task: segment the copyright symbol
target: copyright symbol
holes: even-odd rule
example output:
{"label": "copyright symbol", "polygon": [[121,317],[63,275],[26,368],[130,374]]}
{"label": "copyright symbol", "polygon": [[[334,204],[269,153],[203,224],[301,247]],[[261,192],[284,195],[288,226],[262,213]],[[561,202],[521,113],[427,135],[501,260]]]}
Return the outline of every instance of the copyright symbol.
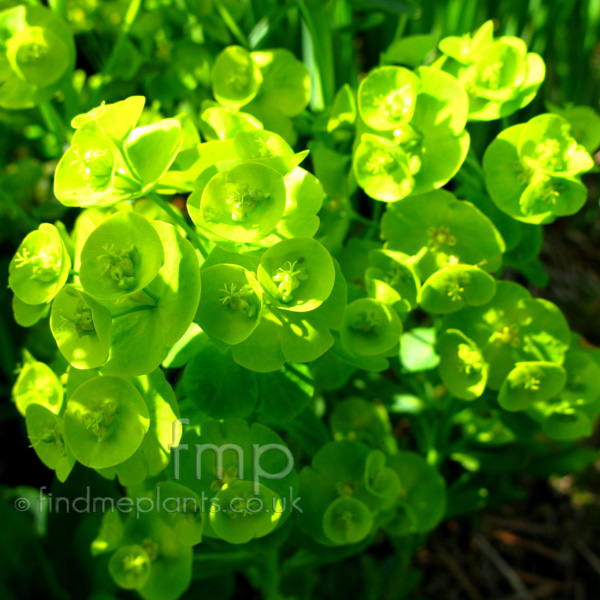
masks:
{"label": "copyright symbol", "polygon": [[29,510],[30,506],[30,501],[25,498],[17,498],[14,503],[15,509],[20,512],[23,512]]}

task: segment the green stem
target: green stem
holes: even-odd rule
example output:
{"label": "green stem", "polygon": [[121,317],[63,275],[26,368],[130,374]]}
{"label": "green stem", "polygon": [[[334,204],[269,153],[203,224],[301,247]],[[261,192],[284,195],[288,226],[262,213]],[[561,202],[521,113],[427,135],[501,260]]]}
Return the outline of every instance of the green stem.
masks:
{"label": "green stem", "polygon": [[359,214],[360,213],[353,212],[352,215],[352,220],[359,222],[369,227],[373,226],[373,222],[369,219]]}
{"label": "green stem", "polygon": [[70,269],[69,274],[70,275],[75,276],[79,276],[79,271],[72,269]]}
{"label": "green stem", "polygon": [[206,250],[202,244],[198,235],[179,213],[173,208],[171,204],[162,199],[156,192],[148,192],[146,196],[154,202],[168,214],[184,229],[191,241],[205,259],[207,256]]}
{"label": "green stem", "polygon": [[151,292],[147,287],[142,290],[155,304],[158,304],[160,297],[152,292]]}
{"label": "green stem", "polygon": [[279,590],[280,584],[279,559],[277,549],[265,555],[264,568],[264,578],[262,588],[265,600],[279,600],[281,597]]}
{"label": "green stem", "polygon": [[67,127],[51,102],[39,103],[39,109],[43,119],[49,131],[55,135],[61,142],[65,143],[69,141],[68,129]]}
{"label": "green stem", "polygon": [[141,7],[142,0],[131,0],[124,17],[123,23],[116,42],[110,55],[110,56],[103,69],[103,74],[106,78],[111,75],[114,68],[121,49],[136,18]]}
{"label": "green stem", "polygon": [[229,29],[238,42],[245,48],[249,48],[250,45],[248,40],[242,30],[240,29],[228,10],[227,9],[222,2],[217,2],[216,6],[224,23]]}
{"label": "green stem", "polygon": [[373,212],[372,219],[370,226],[365,235],[365,239],[370,239],[375,236],[380,226],[380,222],[381,216],[383,209],[383,203],[379,201],[375,201]]}

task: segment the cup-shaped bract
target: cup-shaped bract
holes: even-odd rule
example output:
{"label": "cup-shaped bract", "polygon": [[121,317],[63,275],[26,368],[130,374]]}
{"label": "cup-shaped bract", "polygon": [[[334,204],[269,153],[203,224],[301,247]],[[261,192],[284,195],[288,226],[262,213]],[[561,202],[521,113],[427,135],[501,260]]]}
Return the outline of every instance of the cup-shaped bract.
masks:
{"label": "cup-shaped bract", "polygon": [[440,268],[451,263],[459,263],[471,265],[480,265],[487,270],[494,271],[499,267],[501,255],[505,250],[504,241],[491,220],[475,206],[469,202],[457,200],[454,195],[444,190],[436,190],[427,194],[408,198],[400,202],[389,205],[382,219],[382,237],[387,241],[386,248],[402,252],[415,258],[414,267],[421,280],[425,280]]}
{"label": "cup-shaped bract", "polygon": [[50,29],[38,26],[33,26],[18,31],[8,41],[6,45],[6,55],[9,63],[16,75],[26,82],[39,87],[47,87],[58,81],[69,67],[70,63],[70,55],[68,46],[59,35]]}
{"label": "cup-shaped bract", "polygon": [[135,387],[123,378],[110,376],[100,376],[87,381],[78,387],[69,399],[64,417],[64,429],[67,442],[77,460],[86,466],[97,469],[115,466],[131,457],[140,446],[149,427],[150,420],[148,410],[143,398]]}
{"label": "cup-shaped bract", "polygon": [[34,325],[42,319],[47,316],[50,309],[50,303],[32,304],[28,304],[22,301],[17,295],[13,295],[12,303],[13,315],[16,323],[23,327],[30,327]]}
{"label": "cup-shaped bract", "polygon": [[46,223],[42,223],[37,230],[29,233],[21,243],[9,265],[9,286],[20,300],[31,305],[43,304],[49,302],[65,284],[68,278],[71,265],[71,261],[64,242],[58,229],[53,225]]}
{"label": "cup-shaped bract", "polygon": [[229,46],[220,53],[214,64],[211,77],[213,93],[218,102],[224,106],[228,106],[234,109],[238,109],[249,102],[256,96],[262,82],[262,76],[260,70],[249,52],[240,46]]}
{"label": "cup-shaped bract", "polygon": [[[119,543],[119,547],[127,547],[129,551],[122,553],[117,549],[115,554],[120,553],[126,560],[125,564],[115,564],[111,559],[108,569],[118,585],[127,584],[134,586],[138,594],[145,600],[177,600],[190,585],[192,570],[192,547],[181,543],[173,529],[164,523],[157,511],[153,511],[131,516],[125,524],[122,538]],[[149,497],[143,494],[139,497],[142,502]],[[130,567],[125,569],[121,570],[123,566]]]}
{"label": "cup-shaped bract", "polygon": [[440,42],[439,47],[443,55],[434,65],[455,76],[464,85],[469,97],[469,120],[484,121],[497,119],[508,116],[531,102],[535,96],[545,77],[545,65],[541,57],[534,53],[528,53],[525,43],[517,37],[504,36],[493,40],[493,23],[489,20],[472,36],[443,38]]}
{"label": "cup-shaped bract", "polygon": [[[151,124],[135,128],[128,137],[124,145],[124,152],[127,157],[127,164],[135,178],[139,181],[139,190],[145,192],[154,188],[156,183],[163,177],[175,159],[183,141],[180,121],[172,118],[160,120]],[[137,197],[140,193],[134,193]]]}
{"label": "cup-shaped bract", "polygon": [[488,304],[477,307],[466,307],[459,311],[445,316],[442,325],[443,330],[458,329],[475,342],[482,352],[489,365],[488,385],[491,389],[499,390],[507,376],[519,362],[541,361],[561,364],[570,343],[570,331],[564,316],[554,304],[545,300],[531,297],[527,290],[515,283],[507,281],[497,282],[496,294]]}
{"label": "cup-shaped bract", "polygon": [[332,257],[324,246],[312,238],[300,237],[281,241],[267,250],[261,258],[257,273],[259,281],[270,302],[279,308],[293,311],[304,312],[313,310],[320,306],[331,294],[335,280],[335,269]]}
{"label": "cup-shaped bract", "polygon": [[0,28],[2,32],[2,48],[0,52],[0,106],[9,109],[23,109],[30,108],[51,98],[70,75],[75,62],[75,48],[72,34],[68,25],[61,20],[53,11],[41,6],[28,6],[20,5],[0,12]]}
{"label": "cup-shaped bract", "polygon": [[591,435],[593,431],[593,422],[587,414],[581,409],[566,402],[562,402],[551,406],[545,413],[542,422],[542,430],[549,436],[554,439],[562,441],[573,440]]}
{"label": "cup-shaped bract", "polygon": [[559,394],[564,387],[567,379],[566,371],[562,366],[552,363],[536,361],[518,363],[505,379],[499,392],[498,401],[501,407],[510,412],[525,410],[537,402],[544,402]]}
{"label": "cup-shaped bract", "polygon": [[122,546],[116,550],[109,560],[108,569],[111,576],[117,585],[122,588],[128,590],[139,590],[146,584],[150,576],[151,568],[151,560],[145,548],[138,544],[132,545]]}
{"label": "cup-shaped bract", "polygon": [[275,229],[285,211],[286,193],[283,176],[273,168],[257,163],[247,162],[218,173],[212,177],[203,191],[200,206],[200,223],[215,233],[232,241],[250,243],[260,241]]}
{"label": "cup-shaped bract", "polygon": [[275,110],[280,112],[287,117],[293,117],[302,112],[308,104],[310,97],[310,81],[311,77],[307,66],[301,61],[297,59],[293,52],[286,49],[276,49],[252,52],[251,56],[259,67],[262,78],[262,83],[257,97],[250,108],[255,108],[258,104],[264,112]]}
{"label": "cup-shaped bract", "polygon": [[107,136],[117,144],[124,142],[140,119],[145,103],[145,97],[141,96],[132,96],[124,100],[114,103],[104,103],[88,112],[78,115],[72,119],[71,124],[74,129],[79,129],[85,124],[91,121],[97,123]]}
{"label": "cup-shaped bract", "polygon": [[343,496],[334,500],[327,508],[323,516],[323,531],[333,544],[338,545],[354,544],[359,542],[365,538],[371,531],[373,524],[373,515],[367,506],[358,499],[348,496]]}
{"label": "cup-shaped bract", "polygon": [[371,298],[360,298],[350,303],[347,307],[344,317],[344,322],[340,334],[343,345],[352,353],[359,356],[375,356],[384,354],[396,346],[402,333],[402,324],[396,312],[386,304]]}
{"label": "cup-shaped bract", "polygon": [[[550,138],[544,140],[540,137],[538,147],[533,149],[535,142],[524,137],[528,128],[528,123],[511,127],[500,133],[487,148],[484,156],[483,165],[487,187],[491,197],[498,208],[515,219],[526,223],[541,224],[552,222],[556,217],[571,215],[578,211],[586,201],[587,190],[574,173],[564,172],[551,172],[548,167],[552,162],[558,167],[561,160],[560,142],[553,144]],[[519,154],[520,148],[527,149],[527,156],[523,157]],[[545,158],[540,162],[531,157],[541,157],[545,152]],[[553,147],[557,154],[554,158],[550,155]],[[569,127],[566,121],[562,121],[562,127]],[[582,146],[577,146],[581,152],[585,152]],[[573,146],[576,142],[571,138]],[[550,121],[556,125],[556,121]],[[546,115],[552,117],[557,115]]]}
{"label": "cup-shaped bract", "polygon": [[455,329],[448,329],[437,338],[436,349],[440,356],[438,371],[444,384],[453,395],[464,400],[472,400],[482,395],[487,382],[488,366],[482,353],[477,345],[460,331]]}
{"label": "cup-shaped bract", "polygon": [[557,114],[542,114],[531,119],[523,128],[520,134],[518,145],[519,159],[528,168],[541,171],[549,175],[575,176],[590,170],[594,165],[593,159],[585,148],[577,142],[571,133],[571,126],[567,120]]}
{"label": "cup-shaped bract", "polygon": [[381,450],[372,450],[367,457],[365,468],[365,488],[372,495],[385,501],[394,500],[398,497],[401,489],[401,484],[394,470],[386,465],[386,456]]}
{"label": "cup-shaped bract", "polygon": [[91,369],[99,367],[106,362],[109,354],[111,335],[111,324],[112,318],[109,310],[89,295],[72,285],[66,285],[53,300],[50,321],[50,328],[60,351],[73,367],[80,369]]}
{"label": "cup-shaped bract", "polygon": [[400,146],[384,138],[368,133],[363,133],[354,154],[353,163],[354,172],[358,183],[368,195],[377,200],[388,202],[395,202],[409,195],[413,190],[415,183],[412,175],[408,157]]}
{"label": "cup-shaped bract", "polygon": [[182,444],[189,444],[197,451],[181,455],[177,475],[181,482],[203,497],[211,499],[209,508],[210,514],[205,520],[204,534],[211,538],[220,538],[235,544],[245,543],[255,538],[263,537],[280,527],[289,517],[293,510],[290,503],[296,498],[298,480],[290,451],[278,435],[263,425],[255,423],[250,426],[242,419],[225,419],[220,421],[208,419],[203,422],[199,432],[189,431],[182,437]]}
{"label": "cup-shaped bract", "polygon": [[369,254],[369,267],[365,272],[365,279],[369,295],[379,300],[392,304],[402,300],[405,304],[405,310],[409,310],[416,305],[420,287],[420,283],[417,277],[410,257],[405,254],[389,250],[374,249]]}
{"label": "cup-shaped bract", "polygon": [[517,40],[511,44],[500,41],[496,41],[485,47],[479,52],[474,61],[465,74],[465,84],[473,95],[483,99],[502,102],[510,100],[524,81],[527,74],[526,53],[526,46],[521,40]]}
{"label": "cup-shaped bract", "polygon": [[181,544],[192,546],[199,544],[202,540],[205,516],[203,511],[203,507],[200,497],[192,489],[172,481],[162,481],[157,486],[155,493],[155,500],[160,506],[159,516],[173,531]]}
{"label": "cup-shaped bract", "polygon": [[108,300],[135,294],[152,282],[157,275],[164,262],[164,249],[159,235],[156,230],[146,218],[134,212],[119,212],[109,218],[96,228],[88,237],[81,251],[80,282],[86,292],[95,297]]}
{"label": "cup-shaped bract", "polygon": [[393,535],[403,535],[427,532],[435,528],[445,515],[447,494],[445,480],[434,466],[430,465],[422,456],[414,452],[398,452],[388,457],[387,462],[388,466],[395,471],[401,484],[401,491],[398,497],[398,511],[394,519],[385,528]]}
{"label": "cup-shaped bract", "polygon": [[561,393],[561,398],[572,404],[576,404],[580,406],[588,404],[596,405],[600,398],[600,366],[591,355],[572,346],[565,355],[564,368],[567,373],[567,381],[565,387]]}
{"label": "cup-shaped bract", "polygon": [[466,34],[462,36],[449,36],[442,39],[438,45],[441,52],[446,55],[461,63],[468,64],[472,62],[477,57],[478,53],[493,42],[494,22],[490,20],[485,22],[481,27],[472,34]]}
{"label": "cup-shaped bract", "polygon": [[372,450],[366,445],[356,441],[342,440],[323,445],[313,458],[311,466],[305,467],[299,476],[302,493],[302,513],[298,515],[298,526],[318,543],[326,546],[356,544],[369,535],[377,523],[377,517],[395,501],[400,490],[400,484],[395,473],[386,466],[386,455],[378,450]]}
{"label": "cup-shaped bract", "polygon": [[65,481],[76,462],[65,441],[62,422],[56,414],[41,404],[32,404],[27,407],[25,415],[26,419],[27,432],[31,445],[42,462],[49,468],[56,471],[57,476],[60,481]]}
{"label": "cup-shaped bract", "polygon": [[415,108],[416,98],[420,82],[418,76],[408,69],[395,66],[384,66],[372,70],[360,83],[358,94],[358,107],[363,121],[371,128],[382,131],[388,131],[396,129],[402,124],[410,121]]}
{"label": "cup-shaped bract", "polygon": [[267,486],[261,483],[255,484],[250,481],[235,479],[223,485],[215,497],[215,504],[210,513],[210,520],[213,531],[220,537],[231,544],[242,544],[267,535],[275,529],[284,510],[281,498]]}
{"label": "cup-shaped bract", "polygon": [[[335,404],[330,416],[330,426],[335,440],[347,439],[360,441],[374,448],[389,448],[388,444],[390,440],[392,429],[388,413],[385,407],[381,404],[375,403],[357,397],[353,397]],[[392,438],[392,447],[395,442]]]}
{"label": "cup-shaped bract", "polygon": [[63,387],[58,377],[52,369],[44,363],[36,361],[29,356],[21,369],[12,390],[12,397],[19,412],[25,417],[27,407],[31,404],[38,404],[42,405],[55,414],[59,414],[62,407],[64,395]]}
{"label": "cup-shaped bract", "polygon": [[262,291],[258,282],[252,273],[239,265],[227,264],[219,264],[201,270],[202,291],[196,319],[201,328],[208,334],[229,345],[235,345],[247,339],[256,328],[259,322],[263,304]]}
{"label": "cup-shaped bract", "polygon": [[428,312],[435,314],[446,314],[458,311],[466,305],[475,306],[483,305],[490,301],[496,290],[496,282],[490,274],[474,266],[457,264],[450,264],[431,275],[425,282],[421,290],[420,299],[421,307]]}
{"label": "cup-shaped bract", "polygon": [[327,300],[313,310],[302,312],[276,309],[263,311],[261,322],[249,338],[232,348],[232,354],[235,361],[244,367],[263,374],[281,369],[286,361],[306,363],[317,359],[331,348],[335,340],[330,330],[340,330],[347,301],[347,286],[338,264],[334,260],[335,274],[334,286]]}
{"label": "cup-shaped bract", "polygon": [[95,206],[100,207],[111,206],[131,196],[135,190],[127,180],[116,176],[120,167],[120,156],[113,142],[98,123],[92,120],[84,123],[75,133],[70,146],[60,160],[56,169],[54,181],[54,192],[59,201],[66,206]]}

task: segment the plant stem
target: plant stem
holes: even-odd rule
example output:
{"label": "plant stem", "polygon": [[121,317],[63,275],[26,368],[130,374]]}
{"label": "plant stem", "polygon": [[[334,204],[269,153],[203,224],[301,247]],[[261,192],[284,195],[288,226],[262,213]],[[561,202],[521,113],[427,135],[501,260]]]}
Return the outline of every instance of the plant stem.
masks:
{"label": "plant stem", "polygon": [[151,293],[147,287],[143,289],[143,291],[151,300],[155,302],[157,305],[160,299],[161,298],[152,292]]}
{"label": "plant stem", "polygon": [[148,192],[147,197],[153,201],[178,223],[185,231],[194,245],[205,259],[207,254],[205,249],[200,240],[198,235],[179,213],[171,206],[171,204],[162,199],[156,192]]}
{"label": "plant stem", "polygon": [[266,554],[264,564],[264,582],[262,587],[265,600],[279,600],[280,598],[279,588],[280,584],[279,563],[279,558],[277,550],[275,550]]}
{"label": "plant stem", "polygon": [[245,35],[222,2],[217,2],[216,6],[218,10],[223,21],[236,39],[244,48],[249,48],[250,45],[248,40]]}
{"label": "plant stem", "polygon": [[107,62],[106,63],[103,69],[103,74],[106,78],[111,75],[114,68],[121,49],[136,18],[141,7],[142,0],[131,0],[124,17],[122,26],[115,44]]}
{"label": "plant stem", "polygon": [[375,201],[371,223],[365,235],[365,239],[370,239],[375,236],[380,226],[380,221],[383,208],[383,203],[379,201]]}
{"label": "plant stem", "polygon": [[43,119],[48,129],[52,133],[63,143],[69,142],[68,129],[63,120],[51,102],[39,103],[39,109]]}

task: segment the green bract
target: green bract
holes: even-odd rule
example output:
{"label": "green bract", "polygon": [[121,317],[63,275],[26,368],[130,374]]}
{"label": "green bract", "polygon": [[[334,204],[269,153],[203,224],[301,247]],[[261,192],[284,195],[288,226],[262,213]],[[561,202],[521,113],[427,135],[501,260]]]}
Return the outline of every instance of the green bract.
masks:
{"label": "green bract", "polygon": [[508,116],[528,104],[532,101],[545,77],[545,65],[541,57],[534,53],[528,53],[525,43],[518,38],[505,36],[493,40],[493,21],[488,21],[472,36],[450,37],[440,40],[439,49],[445,55],[436,63],[437,67],[455,76],[464,85],[469,97],[469,120],[486,121]]}
{"label": "green bract", "polygon": [[151,124],[134,128],[141,114],[144,103],[144,97],[134,96],[123,101],[102,106],[74,118],[72,124],[76,129],[70,147],[60,160],[55,174],[54,189],[57,198],[66,206],[111,206],[121,201],[136,198],[153,189],[169,168],[175,159],[183,141],[180,121],[176,119],[164,119]]}
{"label": "green bract", "polygon": [[553,363],[535,362],[523,362],[517,364],[515,368],[510,372],[501,387],[498,398],[498,402],[505,410],[514,411],[524,410],[536,402],[543,402],[558,394],[564,387],[566,380],[566,372],[562,367]]}
{"label": "green bract", "polygon": [[392,304],[401,303],[395,306],[397,310],[407,312],[417,304],[417,299],[420,289],[420,283],[414,270],[413,263],[410,257],[402,253],[389,250],[377,250],[369,252],[369,261],[370,267],[365,270],[365,280],[369,295],[378,300]]}
{"label": "green bract", "polygon": [[393,130],[405,123],[410,121],[414,113],[417,94],[419,87],[419,78],[410,70],[400,67],[393,67],[381,67],[370,72],[361,82],[358,94],[358,106],[362,118],[369,127],[382,131]]}
{"label": "green bract", "polygon": [[502,281],[497,284],[496,296],[489,303],[481,307],[467,307],[444,318],[443,329],[459,329],[478,345],[489,365],[489,374],[488,385],[493,389],[500,389],[506,377],[519,362],[541,361],[562,364],[570,339],[570,332],[563,315],[555,305],[543,299],[533,299],[525,288],[511,282]]}
{"label": "green bract", "polygon": [[483,162],[488,190],[492,199],[500,209],[515,219],[529,223],[549,223],[557,217],[569,215],[578,211],[586,201],[587,191],[577,176],[593,167],[592,158],[583,146],[579,145],[571,135],[571,128],[567,120],[557,115],[547,114],[536,117],[526,124],[513,126],[502,132],[490,145],[486,151]]}
{"label": "green bract", "polygon": [[26,360],[13,387],[12,396],[17,408],[21,414],[25,417],[27,407],[31,404],[40,404],[55,414],[59,414],[62,406],[64,394],[62,385],[59,379],[52,369],[44,363],[35,361],[30,355]]}
{"label": "green bract", "polygon": [[[592,13],[576,25],[582,46],[574,55],[570,40],[551,52],[550,86],[521,120],[515,112],[531,102],[544,77],[544,62],[517,37],[493,37],[494,19],[471,35],[456,37],[486,15],[482,2],[430,3],[423,20],[411,1],[150,0],[126,2],[5,0],[0,15],[0,212],[4,244],[17,249],[7,269],[14,319],[25,331],[4,322],[0,369],[10,379],[13,356],[22,356],[11,392],[15,410],[24,418],[29,445],[58,481],[57,486],[3,488],[4,561],[23,596],[48,588],[48,595],[106,600],[134,595],[146,600],[239,597],[250,590],[269,600],[346,597],[422,598],[434,589],[420,580],[415,550],[432,546],[426,536],[444,520],[449,527],[521,494],[533,476],[564,475],[590,465],[598,455],[577,440],[593,433],[600,410],[600,350],[590,341],[572,333],[548,286],[560,281],[561,231],[582,245],[593,223],[600,128],[596,107],[550,104],[546,98],[584,98],[596,89],[572,65],[594,65]],[[65,528],[63,501],[75,499],[72,514],[86,501],[85,519],[69,513],[67,532],[76,542],[100,527],[90,552],[102,556],[101,571],[81,560],[80,583],[65,582],[59,551],[48,564],[46,552]],[[550,17],[576,15],[578,2],[507,15],[505,31],[521,31],[535,49],[547,46]],[[544,239],[544,224],[582,211]],[[593,316],[592,297],[580,311]]]}
{"label": "green bract", "polygon": [[363,356],[372,356],[384,354],[397,345],[402,331],[402,324],[396,312],[381,301],[370,298],[363,298],[354,301],[348,305],[344,318],[344,323],[341,330],[341,340],[346,349],[356,355]]}
{"label": "green bract", "polygon": [[212,73],[212,83],[213,93],[218,102],[226,106],[238,108],[246,104],[255,97],[262,82],[262,74],[249,52],[238,46],[230,46],[221,52],[214,65]]}
{"label": "green bract", "polygon": [[[464,129],[467,117],[467,100],[464,90],[454,78],[429,67],[420,67],[415,75],[401,67],[382,67],[375,70],[363,81],[359,95],[359,109],[367,131],[358,137],[359,144],[354,153],[353,165],[358,184],[374,199],[393,203],[412,194],[417,195],[442,187],[454,176],[465,159],[469,146],[469,135]],[[399,102],[398,117],[384,118],[380,117],[395,109],[386,107],[385,93],[394,95],[394,102]],[[394,90],[391,83],[393,79],[407,81],[405,85]],[[380,87],[388,91],[377,97],[375,88]],[[374,112],[374,107],[380,105],[384,107]]]}
{"label": "green bract", "polygon": [[134,386],[121,378],[104,376],[94,378],[84,383],[70,396],[64,416],[64,432],[70,448],[79,462],[92,468],[104,468],[114,466],[127,460],[138,449],[149,426],[149,416],[146,404]]}
{"label": "green bract", "polygon": [[84,292],[69,284],[62,289],[53,301],[50,322],[51,330],[60,351],[73,367],[81,369],[90,369],[98,367],[105,363],[108,357],[111,338],[111,316],[110,311]]}
{"label": "green bract", "polygon": [[81,252],[80,280],[83,287],[89,294],[98,298],[113,299],[134,294],[140,291],[154,280],[164,262],[164,250],[160,237],[150,222],[136,213],[117,213],[96,228],[88,237]]}
{"label": "green bract", "polygon": [[48,9],[40,6],[16,6],[0,12],[0,27],[2,31],[0,51],[0,106],[9,109],[26,109],[46,101],[55,94],[71,75],[75,62],[75,48],[70,27]]}
{"label": "green bract", "polygon": [[486,272],[476,267],[472,267],[467,265],[449,264],[433,274],[425,281],[421,290],[420,299],[421,307],[428,312],[436,314],[445,314],[457,311],[466,305],[473,306],[479,306],[487,304],[492,298],[496,290],[496,284],[494,278]]}
{"label": "green bract", "polygon": [[25,415],[28,435],[31,445],[42,462],[49,468],[55,471],[59,481],[65,481],[74,466],[75,460],[69,448],[65,443],[62,421],[55,414],[44,405],[35,403],[28,406]]}
{"label": "green bract", "polygon": [[61,235],[54,225],[43,223],[37,230],[28,234],[20,245],[9,266],[9,285],[17,297],[24,303],[31,305],[38,305],[49,302],[66,283],[71,265],[71,261]]}
{"label": "green bract", "polygon": [[461,331],[449,329],[442,334],[437,341],[437,349],[440,355],[439,372],[441,379],[452,394],[465,400],[472,400],[480,396],[483,392],[487,382],[488,366],[479,347],[470,339],[465,336]]}
{"label": "green bract", "polygon": [[330,296],[335,280],[335,270],[333,261],[328,251],[318,242],[310,238],[296,238],[282,241],[268,249],[262,257],[258,269],[258,279],[270,302],[279,308],[301,312],[311,311],[320,306]]}
{"label": "green bract", "polygon": [[215,233],[235,242],[256,242],[265,237],[275,229],[284,212],[286,199],[285,185],[282,175],[271,167],[247,162],[217,174],[211,179],[203,192],[200,207],[200,217],[203,225]]}
{"label": "green bract", "polygon": [[[251,426],[241,419],[229,419],[218,421],[209,419],[203,422],[200,435],[191,431],[183,437],[182,442],[197,450],[181,454],[181,461],[176,475],[182,483],[204,497],[211,498],[210,516],[205,528],[205,536],[221,538],[232,544],[242,544],[267,535],[281,527],[291,514],[290,503],[295,496],[298,477],[289,460],[289,452],[280,437],[265,426],[255,423]],[[256,453],[259,448],[265,448],[260,454],[260,472],[257,472]]]}
{"label": "green bract", "polygon": [[408,199],[389,206],[382,220],[382,236],[387,242],[386,247],[414,257],[415,269],[421,280],[425,280],[441,267],[457,262],[472,265],[478,265],[487,270],[494,271],[498,267],[500,256],[505,249],[505,244],[492,222],[471,203],[457,200],[451,193],[444,191],[436,191],[425,195]]}
{"label": "green bract", "polygon": [[263,301],[261,289],[254,275],[249,271],[238,265],[220,264],[201,270],[203,291],[198,308],[196,320],[205,332],[228,344],[238,344],[248,338],[257,327],[260,319]]}

